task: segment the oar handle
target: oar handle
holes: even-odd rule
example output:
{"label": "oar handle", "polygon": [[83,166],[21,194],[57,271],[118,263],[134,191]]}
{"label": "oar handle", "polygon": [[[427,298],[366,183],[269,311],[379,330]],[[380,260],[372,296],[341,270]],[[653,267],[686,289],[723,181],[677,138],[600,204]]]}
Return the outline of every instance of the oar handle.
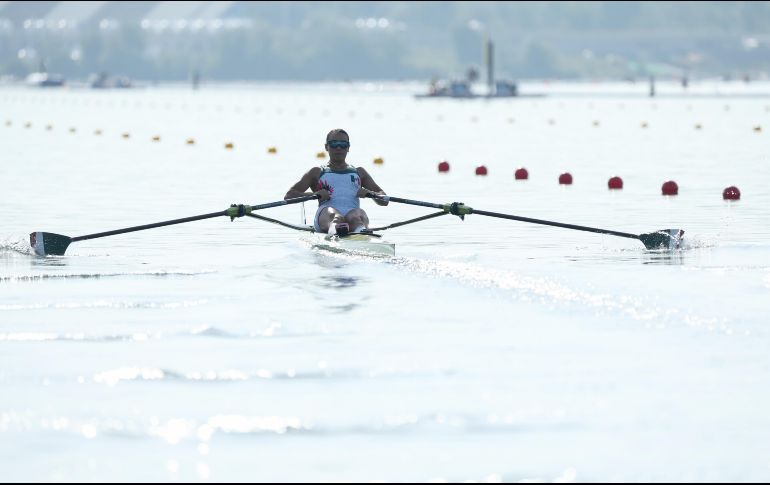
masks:
{"label": "oar handle", "polygon": [[318,195],[313,194],[311,195],[303,196],[274,202],[251,206],[251,210],[258,210],[287,205],[299,203],[312,200],[318,199]]}

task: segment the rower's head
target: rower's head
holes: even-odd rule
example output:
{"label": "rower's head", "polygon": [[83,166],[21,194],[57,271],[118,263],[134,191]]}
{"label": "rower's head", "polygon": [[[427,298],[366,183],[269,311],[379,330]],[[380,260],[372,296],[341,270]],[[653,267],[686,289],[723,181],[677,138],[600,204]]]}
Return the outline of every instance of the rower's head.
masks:
{"label": "rower's head", "polygon": [[329,155],[331,162],[344,162],[349,150],[350,145],[348,133],[342,129],[333,129],[327,134],[325,148]]}

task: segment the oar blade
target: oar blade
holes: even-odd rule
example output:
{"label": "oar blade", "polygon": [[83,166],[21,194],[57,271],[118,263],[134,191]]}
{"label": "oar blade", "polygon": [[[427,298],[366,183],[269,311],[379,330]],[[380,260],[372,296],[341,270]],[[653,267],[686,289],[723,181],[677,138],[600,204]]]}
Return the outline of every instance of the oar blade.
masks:
{"label": "oar blade", "polygon": [[72,241],[70,237],[53,233],[41,232],[32,232],[30,235],[30,244],[35,253],[40,256],[51,255],[64,255],[68,247]]}
{"label": "oar blade", "polygon": [[666,249],[680,249],[684,232],[682,229],[665,229],[654,232],[642,234],[638,236],[647,249],[653,250]]}

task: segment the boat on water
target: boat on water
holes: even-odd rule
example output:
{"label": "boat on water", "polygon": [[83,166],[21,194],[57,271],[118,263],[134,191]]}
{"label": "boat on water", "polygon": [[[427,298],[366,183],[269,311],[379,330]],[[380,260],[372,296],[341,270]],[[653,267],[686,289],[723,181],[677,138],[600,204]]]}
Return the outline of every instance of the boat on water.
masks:
{"label": "boat on water", "polygon": [[[386,226],[370,228],[361,232],[342,232],[324,235],[320,234],[321,239],[312,246],[339,252],[344,251],[361,252],[386,256],[395,256],[395,245],[382,240],[378,232],[450,214],[459,217],[462,221],[465,216],[473,214],[490,217],[609,235],[638,240],[649,250],[672,250],[681,248],[684,231],[680,229],[664,229],[642,234],[637,234],[546,220],[476,209],[459,202],[442,204],[369,193],[367,197],[387,202],[392,202],[428,208],[438,209],[438,211],[408,220],[392,223]],[[295,230],[317,234],[312,226],[292,224],[255,213],[260,210],[318,199],[315,194],[256,205],[233,204],[225,210],[199,215],[75,237],[40,231],[30,233],[30,247],[37,256],[63,256],[70,244],[74,242],[105,237],[218,217],[228,217],[233,221],[237,218],[247,216]]]}

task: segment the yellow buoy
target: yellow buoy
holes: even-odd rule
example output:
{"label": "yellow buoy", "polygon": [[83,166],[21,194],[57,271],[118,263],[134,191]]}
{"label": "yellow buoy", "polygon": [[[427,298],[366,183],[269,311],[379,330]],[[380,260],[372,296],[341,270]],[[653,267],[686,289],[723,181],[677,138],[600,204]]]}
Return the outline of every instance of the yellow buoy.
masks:
{"label": "yellow buoy", "polygon": [[321,159],[325,158],[326,156],[326,152],[317,152],[316,154],[316,158]]}
{"label": "yellow buoy", "polygon": [[379,157],[378,157],[373,160],[374,165],[375,164],[376,164],[380,165],[384,163],[384,162],[383,158]]}
{"label": "yellow buoy", "polygon": [[234,148],[234,144],[231,142],[229,142],[225,144],[225,149],[232,149]]}
{"label": "yellow buoy", "polygon": [[186,140],[186,144],[189,145],[193,145],[195,144],[195,140],[192,138],[190,138]]}
{"label": "yellow buoy", "polygon": [[152,141],[155,142],[159,142],[160,140],[160,136],[156,135],[152,137]]}
{"label": "yellow buoy", "polygon": [[762,131],[762,127],[760,126],[755,126],[753,129],[754,132],[760,132]]}
{"label": "yellow buoy", "polygon": [[97,129],[93,132],[95,133],[93,134],[98,136],[102,134],[102,130],[98,129]]}
{"label": "yellow buoy", "polygon": [[122,138],[126,139],[130,138],[130,134],[126,132],[122,134]]}
{"label": "yellow buoy", "polygon": [[276,154],[277,152],[277,148],[275,147],[269,147],[267,151],[271,154]]}

